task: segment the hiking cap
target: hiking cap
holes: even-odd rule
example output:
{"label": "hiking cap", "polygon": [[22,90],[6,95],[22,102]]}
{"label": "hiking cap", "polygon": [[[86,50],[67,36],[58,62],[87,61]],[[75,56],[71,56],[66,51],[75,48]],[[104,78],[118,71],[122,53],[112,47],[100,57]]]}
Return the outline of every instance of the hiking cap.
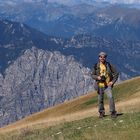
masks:
{"label": "hiking cap", "polygon": [[99,56],[103,56],[102,55],[106,57],[107,57],[107,54],[105,52],[101,52],[100,51]]}

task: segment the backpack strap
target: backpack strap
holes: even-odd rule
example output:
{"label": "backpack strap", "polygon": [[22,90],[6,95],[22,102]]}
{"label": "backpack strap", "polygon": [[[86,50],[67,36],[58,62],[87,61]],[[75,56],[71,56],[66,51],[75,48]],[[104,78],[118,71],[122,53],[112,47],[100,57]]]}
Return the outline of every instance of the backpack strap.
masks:
{"label": "backpack strap", "polygon": [[112,67],[110,63],[108,62],[107,61],[107,66],[112,73]]}
{"label": "backpack strap", "polygon": [[94,70],[97,70],[97,62],[94,66]]}

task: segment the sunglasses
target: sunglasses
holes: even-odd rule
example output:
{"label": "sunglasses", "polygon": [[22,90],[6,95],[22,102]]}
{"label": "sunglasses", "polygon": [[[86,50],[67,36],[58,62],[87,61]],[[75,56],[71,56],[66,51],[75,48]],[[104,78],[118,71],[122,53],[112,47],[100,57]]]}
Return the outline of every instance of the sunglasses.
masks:
{"label": "sunglasses", "polygon": [[99,56],[99,58],[106,58],[106,56]]}

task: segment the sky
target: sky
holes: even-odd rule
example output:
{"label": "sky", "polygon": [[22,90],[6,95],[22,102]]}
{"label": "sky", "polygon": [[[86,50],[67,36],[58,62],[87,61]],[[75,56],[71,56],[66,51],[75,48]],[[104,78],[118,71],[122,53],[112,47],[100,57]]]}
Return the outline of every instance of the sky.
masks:
{"label": "sky", "polygon": [[5,1],[1,0],[0,0],[0,4],[4,4],[8,3],[6,4],[12,4],[10,5],[14,4],[12,5],[17,4],[23,2],[29,3],[40,2],[44,2],[46,3],[48,1],[50,3],[56,2],[60,4],[71,5],[73,5],[81,3],[85,2],[83,3],[88,3],[92,4],[93,3],[94,5],[94,1],[100,2],[104,2],[117,3],[133,4],[140,4],[140,0],[3,0]]}
{"label": "sky", "polygon": [[[118,2],[119,3],[129,3],[127,4],[131,3],[130,4],[140,3],[140,0],[104,0],[105,1],[111,2],[114,3]],[[102,1],[103,1],[103,0],[102,0]]]}
{"label": "sky", "polygon": [[[116,3],[122,3],[131,4],[135,4],[139,3],[140,5],[140,0],[96,0],[97,1],[105,2]],[[88,2],[96,1],[94,0],[48,0],[49,2],[53,2],[64,3],[76,2],[80,1],[78,2],[86,1],[90,1]]]}

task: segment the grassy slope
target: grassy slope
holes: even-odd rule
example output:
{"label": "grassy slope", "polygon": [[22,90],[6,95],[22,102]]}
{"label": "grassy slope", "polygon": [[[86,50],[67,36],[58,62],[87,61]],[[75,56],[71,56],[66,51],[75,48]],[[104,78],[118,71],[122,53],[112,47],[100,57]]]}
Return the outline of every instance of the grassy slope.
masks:
{"label": "grassy slope", "polygon": [[[4,134],[0,134],[0,140],[29,140],[27,139],[34,140],[40,140],[67,139],[73,140],[100,139],[108,138],[109,139],[138,139],[140,135],[139,133],[140,129],[140,111],[139,107],[140,103],[140,77],[127,81],[114,87],[114,95],[117,106],[118,113],[125,113],[120,116],[115,120],[111,120],[109,116],[102,120],[99,120],[97,116],[97,97],[95,93],[93,93],[83,96],[72,101],[67,102],[61,105],[56,106],[30,116],[24,119],[6,127],[1,129],[0,130]],[[5,131],[10,131],[18,128],[18,131],[10,132]],[[7,132],[9,134],[6,136]]]}

